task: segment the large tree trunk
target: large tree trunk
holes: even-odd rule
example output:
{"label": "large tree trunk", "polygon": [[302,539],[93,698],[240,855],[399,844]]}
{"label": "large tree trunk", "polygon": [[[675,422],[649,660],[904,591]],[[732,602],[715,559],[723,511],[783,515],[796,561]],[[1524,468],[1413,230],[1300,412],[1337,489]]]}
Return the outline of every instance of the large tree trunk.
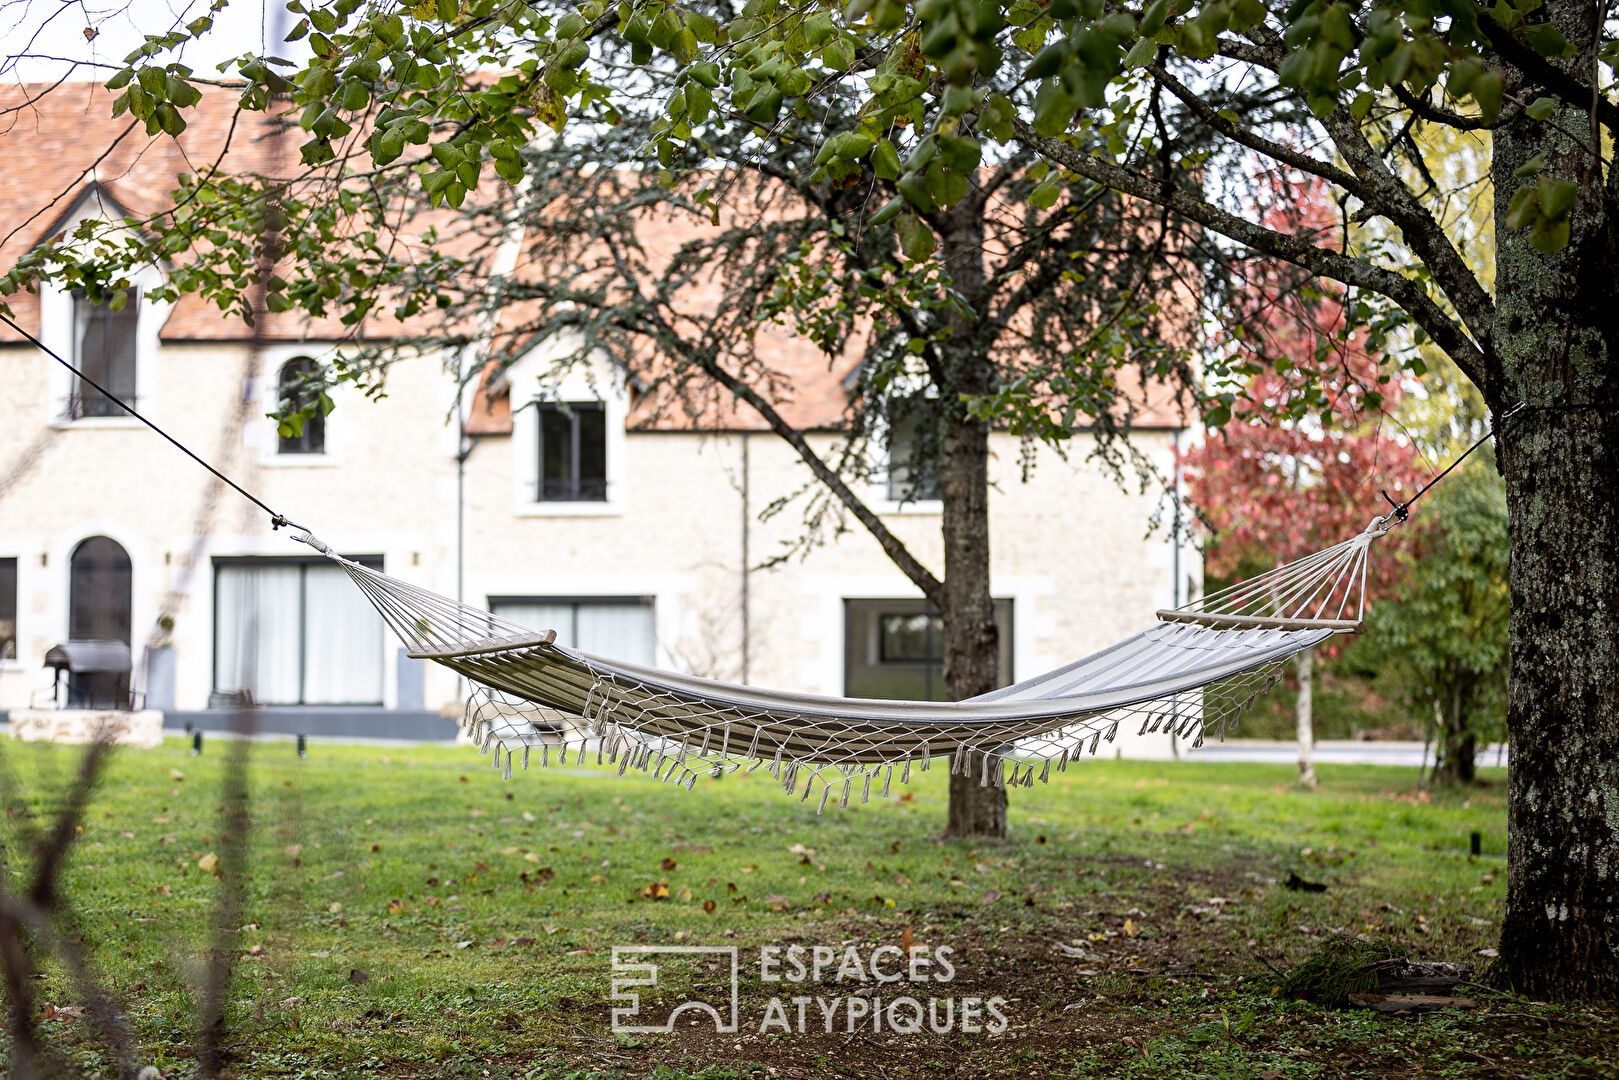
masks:
{"label": "large tree trunk", "polygon": [[[991,691],[997,683],[998,639],[989,574],[987,455],[987,426],[963,419],[951,424],[943,439],[942,524],[945,549],[944,671],[951,700],[961,700]],[[998,761],[985,762],[975,757],[964,770],[951,775],[947,835],[1005,837],[1007,796]]]}
{"label": "large tree trunk", "polygon": [[[1494,349],[1502,370],[1499,384],[1483,387],[1497,416],[1525,402],[1498,440],[1498,460],[1506,482],[1511,550],[1509,733],[1509,888],[1499,953],[1501,980],[1525,995],[1566,1000],[1619,998],[1619,609],[1619,297],[1615,297],[1615,231],[1603,212],[1601,180],[1587,176],[1590,154],[1567,134],[1591,131],[1587,116],[1564,109],[1555,123],[1505,125],[1494,133],[1493,179],[1496,185],[1497,309]],[[1505,225],[1509,195],[1524,182],[1513,173],[1540,151],[1546,154],[1547,172],[1582,184],[1568,248],[1547,256],[1529,248],[1527,232]],[[1596,10],[1590,3],[1555,0],[1547,9],[1571,41],[1587,41]],[[1517,79],[1508,78],[1507,93],[1519,93]]]}
{"label": "large tree trunk", "polygon": [[1619,411],[1610,395],[1606,410],[1534,411],[1501,441],[1510,512],[1512,612],[1510,625],[1509,750],[1509,890],[1500,948],[1502,973],[1513,988],[1532,997],[1619,999],[1619,692]]}
{"label": "large tree trunk", "polygon": [[[988,490],[989,425],[967,415],[960,396],[987,394],[993,385],[994,368],[983,343],[978,319],[963,312],[950,316],[951,332],[942,349],[944,364],[940,469],[944,563],[944,675],[951,700],[963,700],[995,689],[998,663],[998,636],[991,589]],[[1005,837],[1007,797],[1000,761],[974,755],[963,770],[951,775],[947,831],[950,837]],[[988,304],[983,265],[982,208],[974,194],[957,205],[941,231],[941,257],[957,290],[967,300],[967,310],[982,312]]]}

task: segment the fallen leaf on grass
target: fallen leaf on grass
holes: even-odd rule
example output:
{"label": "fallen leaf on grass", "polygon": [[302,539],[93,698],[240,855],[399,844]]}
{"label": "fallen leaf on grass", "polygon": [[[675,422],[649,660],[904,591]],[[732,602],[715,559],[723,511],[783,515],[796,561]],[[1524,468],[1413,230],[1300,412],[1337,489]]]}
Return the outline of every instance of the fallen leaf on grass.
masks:
{"label": "fallen leaf on grass", "polygon": [[659,882],[653,882],[638,892],[641,897],[656,900],[665,900],[671,895],[667,884]]}
{"label": "fallen leaf on grass", "polygon": [[675,870],[678,864],[676,859],[672,857],[665,857],[660,864],[661,871],[669,872]]}
{"label": "fallen leaf on grass", "polygon": [[218,857],[214,852],[209,852],[200,857],[197,861],[198,868],[204,871],[210,873],[214,871],[218,864]]}
{"label": "fallen leaf on grass", "polygon": [[284,853],[287,857],[296,859],[301,853],[301,844],[293,843],[284,848]]}
{"label": "fallen leaf on grass", "polygon": [[533,944],[536,939],[531,936],[513,938],[508,944],[512,947],[520,947]]}
{"label": "fallen leaf on grass", "polygon": [[386,909],[388,914],[393,915],[403,914],[405,910],[405,905],[403,901],[398,899],[393,899],[388,902]]}
{"label": "fallen leaf on grass", "polygon": [[328,905],[328,912],[335,914],[340,912],[344,909],[342,903],[334,901]]}
{"label": "fallen leaf on grass", "polygon": [[370,981],[370,976],[365,972],[357,968],[350,970],[348,976],[348,980],[351,984],[358,985]]}
{"label": "fallen leaf on grass", "polygon": [[1139,929],[1133,920],[1127,918],[1124,922],[1122,929],[1123,933],[1128,937],[1135,937],[1139,933]]}
{"label": "fallen leaf on grass", "polygon": [[717,909],[717,905],[715,901],[711,899],[704,901],[702,907],[705,913],[712,914]]}
{"label": "fallen leaf on grass", "polygon": [[475,940],[468,939],[455,943],[455,949],[465,949],[473,946],[476,944]]}
{"label": "fallen leaf on grass", "polygon": [[170,779],[177,782],[185,780],[185,774],[177,769],[171,769],[169,772]]}

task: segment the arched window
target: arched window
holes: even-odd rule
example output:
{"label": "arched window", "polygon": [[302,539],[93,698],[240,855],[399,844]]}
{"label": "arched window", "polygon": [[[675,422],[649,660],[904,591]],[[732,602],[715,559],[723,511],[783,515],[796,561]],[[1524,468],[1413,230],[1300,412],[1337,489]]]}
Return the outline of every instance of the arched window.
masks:
{"label": "arched window", "polygon": [[[93,536],[79,543],[70,558],[69,640],[77,641],[102,641],[132,644],[132,576],[130,559],[120,544],[104,536]],[[69,677],[68,707],[104,709],[129,707],[129,670],[74,671]]]}
{"label": "arched window", "polygon": [[121,641],[127,645],[132,642],[132,574],[130,558],[120,544],[106,536],[94,536],[83,541],[75,548],[70,561],[70,640]]}
{"label": "arched window", "polygon": [[278,454],[324,454],[325,415],[321,404],[324,382],[319,365],[310,357],[296,357],[281,367],[278,379],[278,408],[281,418],[278,434]]}

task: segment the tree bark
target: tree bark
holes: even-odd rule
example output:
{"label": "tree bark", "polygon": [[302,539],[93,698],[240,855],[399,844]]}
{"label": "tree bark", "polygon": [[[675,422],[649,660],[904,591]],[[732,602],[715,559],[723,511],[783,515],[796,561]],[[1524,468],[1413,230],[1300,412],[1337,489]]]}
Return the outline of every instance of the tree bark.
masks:
{"label": "tree bark", "polygon": [[[1496,198],[1498,320],[1493,346],[1500,367],[1500,383],[1484,388],[1497,417],[1523,403],[1498,440],[1498,462],[1505,480],[1509,511],[1511,611],[1508,726],[1510,752],[1508,813],[1509,883],[1497,975],[1520,994],[1562,1000],[1619,998],[1619,415],[1619,302],[1614,275],[1616,237],[1600,173],[1573,134],[1591,131],[1589,117],[1565,107],[1553,125],[1508,125],[1495,133],[1492,169]],[[1546,153],[1547,172],[1581,185],[1567,249],[1549,256],[1531,249],[1526,233],[1505,224],[1509,195],[1523,183],[1514,173],[1536,153]],[[1587,1],[1553,0],[1547,11],[1571,41],[1588,41],[1597,9]],[[1508,74],[1507,94],[1519,94],[1522,79]]]}
{"label": "tree bark", "polygon": [[1313,648],[1300,652],[1296,658],[1299,687],[1296,709],[1297,735],[1299,746],[1298,770],[1300,785],[1314,791],[1318,785],[1313,763]]}
{"label": "tree bark", "polygon": [[[943,440],[942,525],[945,546],[944,673],[951,700],[964,700],[995,688],[998,662],[998,635],[989,575],[989,541],[987,503],[987,425],[959,420],[951,425]],[[976,755],[951,777],[947,835],[955,837],[1005,837],[1007,795],[998,758],[986,762]]]}
{"label": "tree bark", "polygon": [[1466,718],[1472,695],[1465,684],[1458,679],[1452,683],[1448,707],[1436,702],[1435,713],[1440,723],[1438,737],[1438,758],[1434,771],[1435,786],[1456,787],[1469,785],[1475,780],[1476,735],[1466,727]]}
{"label": "tree bark", "polygon": [[[961,700],[991,691],[996,686],[999,646],[991,588],[988,489],[989,425],[968,415],[960,397],[990,392],[995,370],[982,339],[982,320],[969,312],[985,312],[989,293],[983,267],[983,211],[975,192],[956,206],[940,223],[941,257],[955,288],[966,301],[966,311],[949,315],[950,334],[941,351],[946,365],[941,404],[940,470],[944,564],[944,676],[951,700]],[[1000,759],[974,755],[951,776],[947,836],[1005,838],[1007,830],[1007,796]]]}

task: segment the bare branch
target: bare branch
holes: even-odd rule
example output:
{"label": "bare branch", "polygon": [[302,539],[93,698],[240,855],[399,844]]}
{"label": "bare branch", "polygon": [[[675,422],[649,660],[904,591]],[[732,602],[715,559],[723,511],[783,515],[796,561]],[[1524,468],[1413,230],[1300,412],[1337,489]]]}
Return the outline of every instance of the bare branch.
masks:
{"label": "bare branch", "polygon": [[1014,120],[1019,137],[1058,164],[1113,189],[1158,204],[1261,253],[1288,261],[1322,276],[1387,297],[1401,306],[1478,386],[1490,388],[1498,381],[1499,367],[1428,294],[1419,282],[1394,272],[1243,219],[1177,187],[1166,184],[1076,148],[1061,139],[1039,135],[1024,120]]}

